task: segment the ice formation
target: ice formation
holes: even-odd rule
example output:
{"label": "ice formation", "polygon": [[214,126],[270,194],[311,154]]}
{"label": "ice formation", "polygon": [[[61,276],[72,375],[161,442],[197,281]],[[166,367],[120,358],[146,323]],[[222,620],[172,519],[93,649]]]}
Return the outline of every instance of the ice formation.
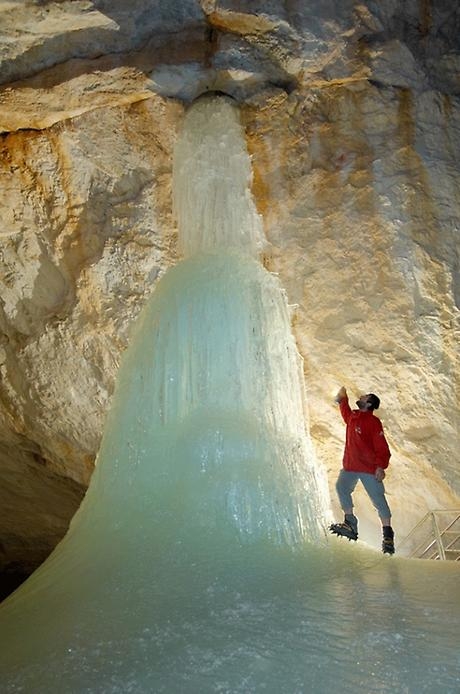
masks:
{"label": "ice formation", "polygon": [[121,367],[118,384],[91,485],[65,539],[42,566],[0,609],[0,659],[3,692],[59,693],[236,692],[308,693],[355,692],[458,692],[459,567],[385,558],[356,546],[323,543],[328,501],[325,482],[315,461],[306,429],[301,363],[290,331],[289,310],[277,281],[256,259],[263,242],[261,224],[249,192],[250,167],[236,107],[222,96],[200,100],[187,115],[175,162],[175,207],[181,230],[184,259],[163,277],[142,314]]}

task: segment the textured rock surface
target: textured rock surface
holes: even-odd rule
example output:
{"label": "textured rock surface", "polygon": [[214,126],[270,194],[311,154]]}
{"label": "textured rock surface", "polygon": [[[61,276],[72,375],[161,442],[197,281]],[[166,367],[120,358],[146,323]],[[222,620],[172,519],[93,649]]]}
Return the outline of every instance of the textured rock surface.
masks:
{"label": "textured rock surface", "polygon": [[[382,398],[381,414],[394,455],[387,486],[400,537],[429,509],[460,506],[459,438],[459,226],[460,84],[458,79],[460,11],[453,2],[350,2],[339,0],[323,3],[177,1],[115,1],[13,2],[0,0],[0,130],[2,134],[0,221],[0,570],[36,566],[62,535],[88,484],[119,362],[133,321],[160,276],[177,258],[170,196],[172,151],[185,103],[207,89],[223,90],[240,100],[254,166],[254,193],[266,227],[266,266],[278,273],[295,308],[294,329],[305,364],[312,435],[320,458],[328,468],[331,484],[340,465],[344,428],[332,403],[332,392],[343,382],[353,394],[374,389]],[[376,540],[376,521],[367,501],[359,497],[364,538]]]}

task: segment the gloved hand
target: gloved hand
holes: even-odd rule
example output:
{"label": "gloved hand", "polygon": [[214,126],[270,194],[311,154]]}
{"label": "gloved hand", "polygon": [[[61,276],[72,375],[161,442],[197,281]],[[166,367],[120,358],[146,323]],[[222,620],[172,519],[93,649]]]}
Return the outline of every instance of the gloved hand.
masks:
{"label": "gloved hand", "polygon": [[377,481],[383,481],[384,477],[385,479],[386,474],[384,469],[380,467],[377,467],[375,471],[375,477]]}
{"label": "gloved hand", "polygon": [[345,387],[343,385],[338,392],[335,398],[335,402],[339,404],[340,404],[341,401],[347,397],[347,392]]}

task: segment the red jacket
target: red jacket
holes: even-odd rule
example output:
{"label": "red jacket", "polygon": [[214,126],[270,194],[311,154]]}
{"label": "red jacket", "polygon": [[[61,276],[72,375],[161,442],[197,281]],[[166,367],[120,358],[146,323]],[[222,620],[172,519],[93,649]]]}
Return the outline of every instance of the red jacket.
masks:
{"label": "red jacket", "polygon": [[377,467],[384,469],[388,467],[391,454],[385,438],[381,421],[370,411],[351,410],[347,397],[340,402],[341,414],[347,426],[346,431],[346,441],[343,460],[343,468],[350,471],[374,474]]}

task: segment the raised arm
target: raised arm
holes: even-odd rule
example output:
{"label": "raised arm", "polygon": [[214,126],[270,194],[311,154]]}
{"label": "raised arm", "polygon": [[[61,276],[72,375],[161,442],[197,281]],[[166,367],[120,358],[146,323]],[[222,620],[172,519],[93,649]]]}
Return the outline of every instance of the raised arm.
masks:
{"label": "raised arm", "polygon": [[337,392],[336,401],[339,405],[341,414],[343,419],[347,424],[351,414],[351,409],[349,405],[348,397],[346,389],[342,386],[338,393]]}

